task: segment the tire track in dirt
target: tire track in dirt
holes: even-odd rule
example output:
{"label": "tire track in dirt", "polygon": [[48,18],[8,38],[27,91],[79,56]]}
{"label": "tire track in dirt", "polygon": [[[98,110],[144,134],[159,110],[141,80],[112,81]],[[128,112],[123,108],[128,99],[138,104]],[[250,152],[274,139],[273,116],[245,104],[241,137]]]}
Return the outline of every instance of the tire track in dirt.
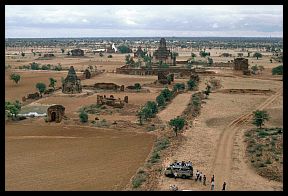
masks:
{"label": "tire track in dirt", "polygon": [[256,108],[252,110],[248,113],[242,115],[236,119],[231,122],[222,132],[219,139],[218,143],[211,173],[215,175],[215,186],[217,190],[221,190],[222,183],[225,181],[229,181],[231,173],[232,165],[233,161],[232,156],[233,154],[234,140],[236,132],[240,130],[248,121],[252,119],[253,113],[251,112],[257,110],[261,110],[263,109],[273,102],[277,97],[281,95],[281,89],[283,88],[279,88],[275,94],[271,96],[265,101]]}

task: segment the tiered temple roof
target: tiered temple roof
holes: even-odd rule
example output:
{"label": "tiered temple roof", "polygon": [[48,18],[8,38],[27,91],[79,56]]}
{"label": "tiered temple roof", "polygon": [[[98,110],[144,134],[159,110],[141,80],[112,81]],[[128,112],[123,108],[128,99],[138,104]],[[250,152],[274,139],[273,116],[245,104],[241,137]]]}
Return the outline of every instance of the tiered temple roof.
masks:
{"label": "tiered temple roof", "polygon": [[158,50],[155,51],[153,55],[157,60],[165,60],[169,58],[171,58],[171,54],[170,50],[167,49],[166,44],[166,40],[163,38],[161,38],[160,43]]}

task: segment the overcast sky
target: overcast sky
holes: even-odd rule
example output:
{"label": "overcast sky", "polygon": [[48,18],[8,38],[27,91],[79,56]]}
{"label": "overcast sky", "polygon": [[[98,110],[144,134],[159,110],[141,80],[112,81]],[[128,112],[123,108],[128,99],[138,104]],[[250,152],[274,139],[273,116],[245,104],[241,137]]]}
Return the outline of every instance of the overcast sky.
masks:
{"label": "overcast sky", "polygon": [[16,37],[21,38],[25,37],[30,38],[35,37],[39,38],[74,37],[147,37],[161,36],[166,37],[174,36],[179,37],[200,37],[204,36],[237,37],[283,37],[283,5],[240,5],[242,6],[234,5],[168,5],[120,5],[115,6],[109,5],[73,5],[69,6],[65,5],[48,5],[35,6],[27,5],[5,5],[5,38],[12,38]]}

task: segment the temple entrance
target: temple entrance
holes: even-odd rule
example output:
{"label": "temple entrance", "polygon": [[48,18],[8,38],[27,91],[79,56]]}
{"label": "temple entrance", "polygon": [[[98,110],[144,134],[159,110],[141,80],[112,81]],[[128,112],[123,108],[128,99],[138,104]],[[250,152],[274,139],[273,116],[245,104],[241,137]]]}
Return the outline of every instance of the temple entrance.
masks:
{"label": "temple entrance", "polygon": [[56,121],[56,112],[52,112],[51,115],[51,122]]}

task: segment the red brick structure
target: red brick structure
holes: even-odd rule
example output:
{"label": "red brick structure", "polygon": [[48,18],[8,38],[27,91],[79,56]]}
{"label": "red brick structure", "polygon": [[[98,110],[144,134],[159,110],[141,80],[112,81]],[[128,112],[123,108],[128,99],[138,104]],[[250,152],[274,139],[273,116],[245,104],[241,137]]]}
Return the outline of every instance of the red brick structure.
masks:
{"label": "red brick structure", "polygon": [[47,120],[48,122],[52,122],[55,121],[56,123],[60,123],[64,115],[65,111],[65,107],[64,107],[61,105],[54,105],[50,106],[47,110]]}

